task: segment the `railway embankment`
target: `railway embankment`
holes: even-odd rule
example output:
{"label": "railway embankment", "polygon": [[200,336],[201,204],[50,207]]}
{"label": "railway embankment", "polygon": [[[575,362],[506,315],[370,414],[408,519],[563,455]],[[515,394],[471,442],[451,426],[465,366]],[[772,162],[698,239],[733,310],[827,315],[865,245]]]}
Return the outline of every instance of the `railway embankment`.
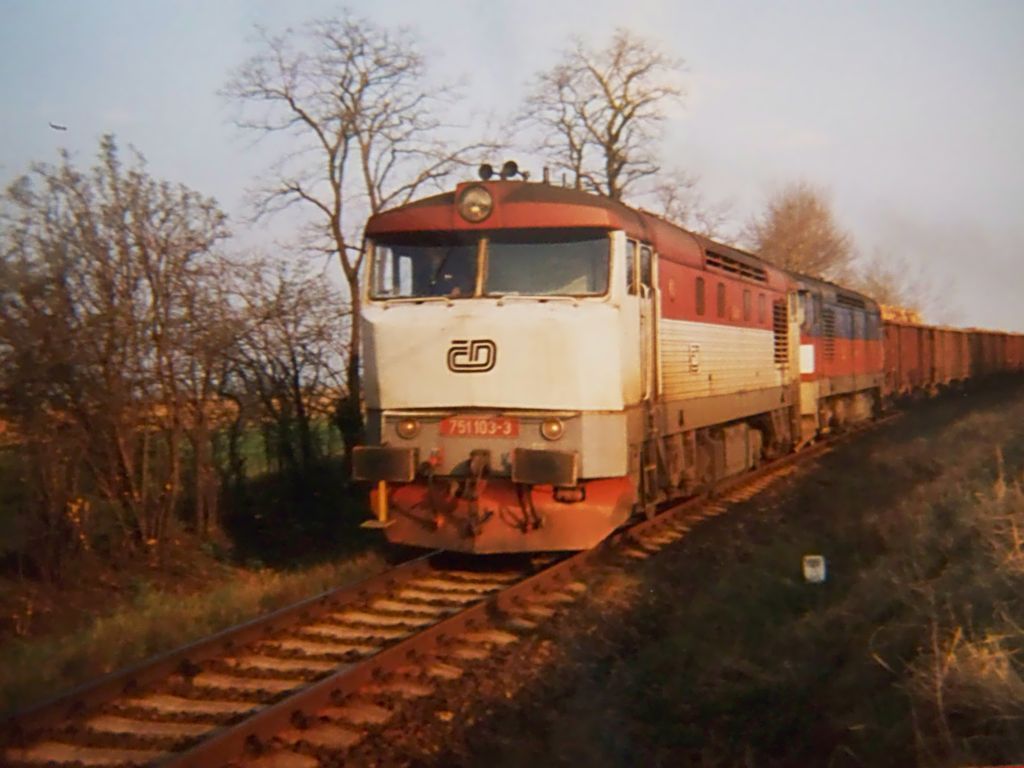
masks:
{"label": "railway embankment", "polygon": [[[923,404],[896,422],[834,450],[816,464],[696,528],[652,557],[610,564],[593,579],[583,601],[409,708],[348,753],[345,764],[474,765],[815,765],[848,766],[997,764],[1024,759],[1024,665],[1024,607],[1019,599],[1024,576],[1024,387],[1009,386],[967,396],[949,396]],[[826,556],[827,580],[821,584],[805,583],[800,562],[806,553]]]}
{"label": "railway embankment", "polygon": [[[99,677],[332,588],[351,583],[390,567],[378,547],[284,568],[274,568],[252,563],[235,564],[200,551],[148,568],[137,566],[129,572],[108,569],[72,585],[31,585],[11,580],[5,584],[11,631],[0,635],[0,717]],[[56,615],[33,617],[34,600]]]}

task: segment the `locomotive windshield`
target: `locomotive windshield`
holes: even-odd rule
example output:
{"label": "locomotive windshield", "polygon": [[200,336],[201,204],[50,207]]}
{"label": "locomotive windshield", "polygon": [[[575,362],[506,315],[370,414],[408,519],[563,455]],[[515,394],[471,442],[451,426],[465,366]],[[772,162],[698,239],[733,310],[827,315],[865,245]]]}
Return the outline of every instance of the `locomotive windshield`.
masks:
{"label": "locomotive windshield", "polygon": [[375,298],[418,298],[441,297],[456,298],[473,296],[476,288],[479,248],[475,232],[471,237],[419,235],[388,243],[377,242],[374,247],[373,280],[373,294]]}
{"label": "locomotive windshield", "polygon": [[537,230],[495,233],[489,240],[487,247],[487,269],[484,293],[488,295],[601,295],[607,291],[610,243],[607,233],[593,230]]}
{"label": "locomotive windshield", "polygon": [[[481,233],[424,233],[376,242],[374,246],[372,292],[373,298],[466,298],[476,296],[594,296],[606,293],[609,279],[610,241],[606,232],[599,230],[538,229]],[[486,279],[478,287],[480,267]]]}

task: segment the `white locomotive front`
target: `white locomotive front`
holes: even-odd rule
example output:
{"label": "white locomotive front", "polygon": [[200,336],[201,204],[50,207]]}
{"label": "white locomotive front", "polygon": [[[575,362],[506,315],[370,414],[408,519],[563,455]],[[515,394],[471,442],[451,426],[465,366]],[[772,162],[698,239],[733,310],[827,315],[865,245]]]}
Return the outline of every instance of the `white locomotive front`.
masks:
{"label": "white locomotive front", "polygon": [[[378,483],[374,501],[379,523],[392,541],[478,552],[583,548],[590,547],[627,519],[637,498],[629,479],[629,406],[641,397],[637,298],[625,296],[625,237],[605,208],[595,207],[582,217],[564,202],[549,202],[547,217],[538,217],[536,199],[515,200],[515,193],[542,187],[516,182],[464,185],[453,195],[442,195],[374,218],[368,226],[371,269],[362,317],[369,444],[356,452],[356,477]],[[470,198],[490,197],[488,213],[478,223],[463,215],[468,189]]]}

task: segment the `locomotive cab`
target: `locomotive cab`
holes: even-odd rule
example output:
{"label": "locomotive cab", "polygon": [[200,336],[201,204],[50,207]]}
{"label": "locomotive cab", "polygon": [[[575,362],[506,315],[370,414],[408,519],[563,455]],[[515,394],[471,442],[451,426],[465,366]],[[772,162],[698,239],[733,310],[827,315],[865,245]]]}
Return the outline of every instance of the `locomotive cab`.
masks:
{"label": "locomotive cab", "polygon": [[353,456],[355,478],[376,483],[372,504],[389,540],[473,552],[575,549],[592,546],[628,519],[636,501],[635,483],[630,481],[629,420],[636,417],[625,406],[642,398],[645,383],[638,366],[640,298],[629,293],[626,271],[632,249],[611,207],[578,203],[600,199],[545,185],[505,181],[461,186],[453,195],[442,195],[374,217],[368,226],[370,274],[362,313],[368,440]]}

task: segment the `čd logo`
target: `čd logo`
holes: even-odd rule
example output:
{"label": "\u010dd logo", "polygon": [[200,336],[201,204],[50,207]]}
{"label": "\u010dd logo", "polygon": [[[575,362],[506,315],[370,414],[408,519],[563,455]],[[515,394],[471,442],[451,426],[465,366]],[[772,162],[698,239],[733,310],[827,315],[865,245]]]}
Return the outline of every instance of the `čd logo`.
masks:
{"label": "\u010dd logo", "polygon": [[496,343],[489,339],[474,339],[472,340],[454,340],[447,352],[447,366],[454,373],[470,373],[487,372],[494,368],[496,361]]}

